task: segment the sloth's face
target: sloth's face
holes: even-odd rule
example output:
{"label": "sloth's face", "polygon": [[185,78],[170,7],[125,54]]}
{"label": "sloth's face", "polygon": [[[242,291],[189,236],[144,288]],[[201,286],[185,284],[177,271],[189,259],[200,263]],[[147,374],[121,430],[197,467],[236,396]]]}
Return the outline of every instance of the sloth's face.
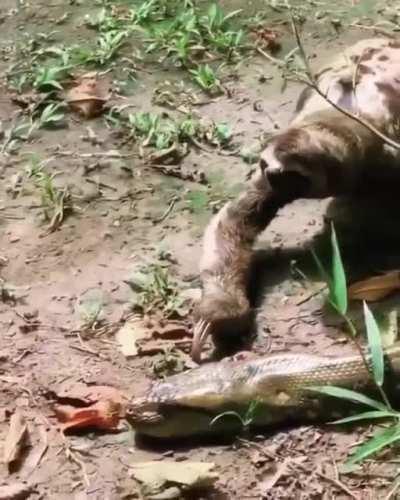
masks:
{"label": "sloth's face", "polygon": [[277,157],[273,147],[267,147],[261,155],[260,162],[260,167],[268,179],[274,189],[283,194],[290,194],[294,196],[313,196],[313,193],[317,179],[315,170],[311,169],[307,162],[303,160],[301,156],[296,154],[288,155],[281,159]]}

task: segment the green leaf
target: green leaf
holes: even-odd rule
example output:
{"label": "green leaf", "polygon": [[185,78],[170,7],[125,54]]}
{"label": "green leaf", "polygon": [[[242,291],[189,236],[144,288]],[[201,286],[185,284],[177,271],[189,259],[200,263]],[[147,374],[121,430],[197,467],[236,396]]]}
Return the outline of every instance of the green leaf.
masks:
{"label": "green leaf", "polygon": [[400,425],[397,425],[378,431],[371,439],[364,443],[355,450],[350,459],[346,462],[345,466],[351,466],[358,462],[362,461],[369,456],[390,445],[399,440],[400,440]]}
{"label": "green leaf", "polygon": [[372,359],[372,368],[374,379],[377,385],[382,386],[384,379],[384,356],[381,341],[380,331],[376,321],[365,300],[363,305],[364,309],[364,315],[367,333],[368,343]]}
{"label": "green leaf", "polygon": [[334,226],[332,223],[331,230],[331,242],[333,255],[332,256],[332,280],[330,290],[331,300],[338,310],[342,315],[346,314],[348,305],[347,294],[346,276],[345,273]]}
{"label": "green leaf", "polygon": [[341,399],[343,399],[363,404],[369,406],[378,410],[386,411],[391,410],[387,406],[380,402],[366,396],[362,394],[348,389],[334,386],[315,386],[313,387],[309,387],[306,389],[316,392]]}
{"label": "green leaf", "polygon": [[355,415],[337,420],[329,423],[331,425],[344,424],[362,420],[390,418],[399,418],[399,415],[393,412],[377,410],[372,411],[368,411]]}

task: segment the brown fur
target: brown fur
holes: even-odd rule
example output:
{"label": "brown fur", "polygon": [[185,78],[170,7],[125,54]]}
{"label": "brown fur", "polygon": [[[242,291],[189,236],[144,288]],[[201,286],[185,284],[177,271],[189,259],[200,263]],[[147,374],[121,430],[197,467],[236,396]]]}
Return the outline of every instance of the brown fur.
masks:
{"label": "brown fur", "polygon": [[[297,198],[304,197],[314,197],[318,198],[356,193],[361,190],[365,179],[372,179],[370,172],[377,172],[376,176],[391,178],[392,174],[391,168],[400,164],[397,153],[385,146],[383,141],[365,127],[335,109],[316,93],[306,89],[300,96],[294,119],[288,128],[274,137],[261,155],[260,165],[261,169],[251,181],[244,193],[225,207],[211,223],[205,234],[201,276],[203,287],[203,296],[197,310],[199,317],[214,324],[214,337],[217,342],[221,333],[230,330],[231,336],[240,333],[241,327],[249,325],[245,320],[242,325],[240,320],[248,317],[250,306],[247,297],[251,251],[255,238],[271,221],[280,207]],[[398,134],[397,121],[400,114],[400,43],[382,39],[373,39],[360,42],[349,48],[334,61],[318,73],[318,85],[328,98],[364,118],[384,132],[396,138]]]}

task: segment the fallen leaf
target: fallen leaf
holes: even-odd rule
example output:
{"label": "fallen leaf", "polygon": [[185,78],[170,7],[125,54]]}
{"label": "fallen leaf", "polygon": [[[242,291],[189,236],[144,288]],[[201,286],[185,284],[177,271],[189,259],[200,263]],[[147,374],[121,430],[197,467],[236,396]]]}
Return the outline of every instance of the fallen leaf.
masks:
{"label": "fallen leaf", "polygon": [[156,494],[174,485],[179,487],[181,491],[186,491],[191,489],[211,487],[218,478],[218,474],[212,471],[215,467],[215,463],[199,462],[150,461],[131,464],[132,474],[135,479],[142,484],[143,492],[148,495],[151,494]]}
{"label": "fallen leaf", "polygon": [[12,483],[14,484],[4,485],[0,486],[0,500],[23,500],[28,497],[33,490],[33,485],[24,483]]}
{"label": "fallen leaf", "polygon": [[132,357],[138,355],[138,341],[144,339],[151,337],[151,331],[146,327],[141,319],[137,318],[133,318],[132,320],[126,322],[122,328],[116,333],[116,341],[118,342],[120,351],[127,357]]}
{"label": "fallen leaf", "polygon": [[67,92],[66,97],[67,102],[71,109],[77,112],[87,119],[99,116],[103,111],[105,103],[108,101],[109,97],[106,91],[104,83],[99,80],[97,73],[92,72],[81,76],[76,80],[76,84]]}
{"label": "fallen leaf", "polygon": [[66,405],[59,405],[55,408],[55,412],[58,419],[62,424],[62,431],[86,428],[95,428],[105,430],[117,429],[122,413],[122,408],[121,404],[108,400],[104,400],[96,403],[85,408],[77,408]]}
{"label": "fallen leaf", "polygon": [[350,299],[357,300],[377,301],[384,298],[395,291],[400,289],[400,271],[391,271],[379,276],[372,277],[352,284],[348,289],[348,295]]}
{"label": "fallen leaf", "polygon": [[280,50],[281,46],[279,39],[281,35],[276,31],[272,29],[265,27],[257,27],[252,30],[253,34],[254,33],[258,43],[264,48],[272,53],[274,53]]}
{"label": "fallen leaf", "polygon": [[17,409],[10,419],[9,431],[6,437],[3,449],[3,459],[5,464],[10,468],[19,457],[26,442],[27,433],[28,431],[26,422],[21,412]]}
{"label": "fallen leaf", "polygon": [[112,386],[90,385],[89,386],[80,382],[70,381],[66,381],[57,388],[55,395],[59,401],[72,402],[76,406],[81,405],[83,406],[92,404],[102,400],[110,400],[116,403],[123,404],[128,398],[118,389]]}
{"label": "fallen leaf", "polygon": [[188,328],[181,322],[177,321],[170,321],[157,325],[153,326],[153,336],[156,340],[158,338],[166,340],[177,340],[185,338],[191,338],[192,335]]}

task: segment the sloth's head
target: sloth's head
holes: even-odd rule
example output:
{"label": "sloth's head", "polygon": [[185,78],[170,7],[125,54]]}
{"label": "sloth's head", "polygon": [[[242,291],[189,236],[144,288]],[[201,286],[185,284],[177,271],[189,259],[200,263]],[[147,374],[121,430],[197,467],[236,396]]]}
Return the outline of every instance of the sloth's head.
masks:
{"label": "sloth's head", "polygon": [[340,162],[336,157],[329,153],[322,141],[323,137],[320,132],[314,134],[311,129],[307,130],[300,128],[291,128],[273,138],[261,155],[260,160],[260,166],[270,182],[273,188],[279,192],[299,197],[319,197],[327,195],[333,189],[341,174]]}

